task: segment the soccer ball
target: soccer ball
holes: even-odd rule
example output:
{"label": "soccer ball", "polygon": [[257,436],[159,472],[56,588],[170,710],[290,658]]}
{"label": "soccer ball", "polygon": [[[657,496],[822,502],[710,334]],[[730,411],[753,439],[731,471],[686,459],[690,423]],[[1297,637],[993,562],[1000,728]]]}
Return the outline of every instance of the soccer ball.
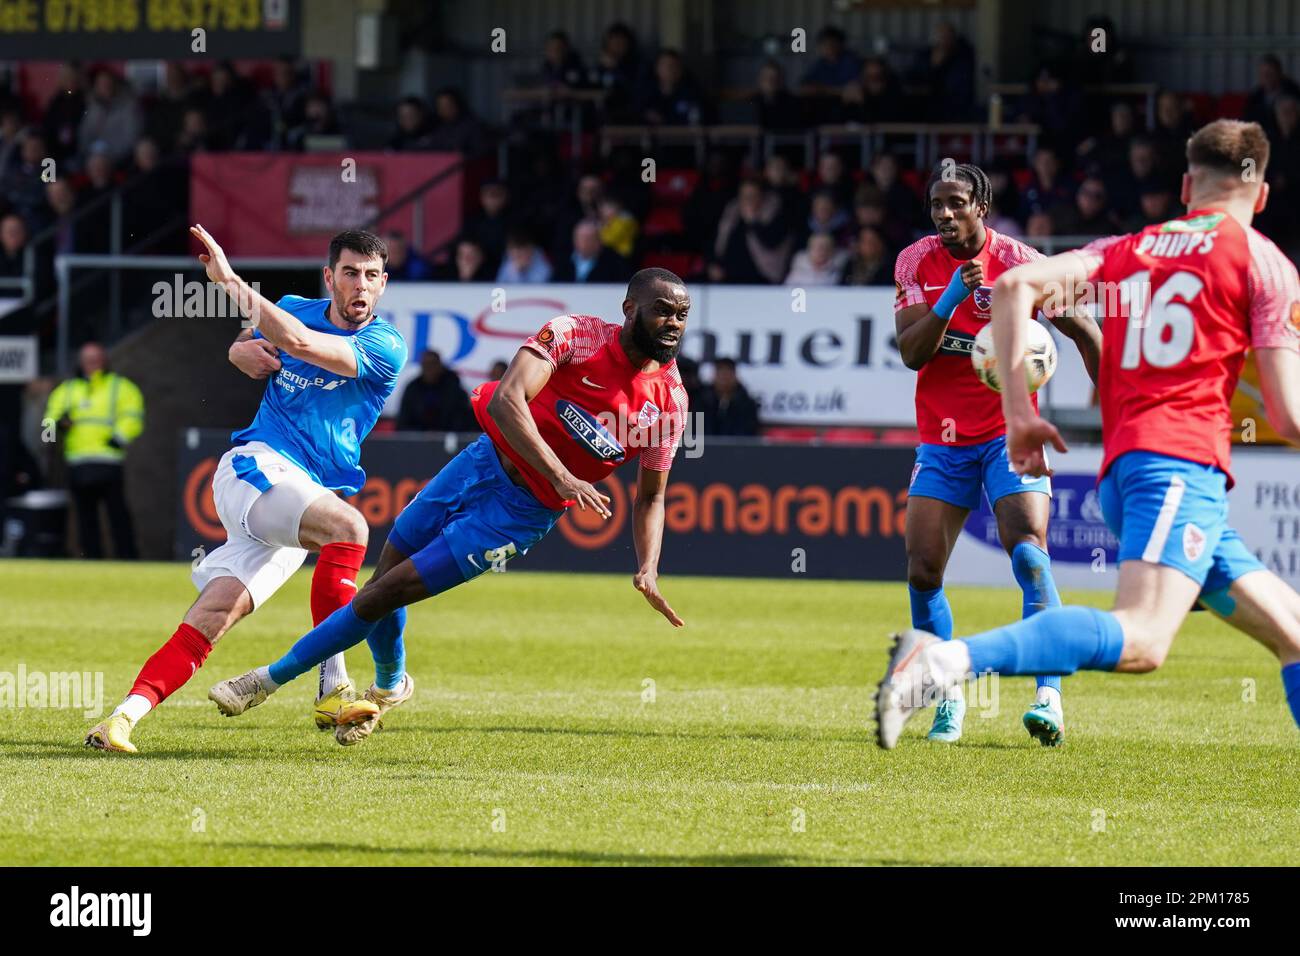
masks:
{"label": "soccer ball", "polygon": [[[1036,392],[1051,378],[1057,366],[1057,349],[1052,336],[1041,322],[1027,321],[1024,365],[1030,393]],[[980,329],[974,340],[971,356],[975,372],[980,381],[995,392],[1001,392],[1002,387],[998,371],[991,322]]]}

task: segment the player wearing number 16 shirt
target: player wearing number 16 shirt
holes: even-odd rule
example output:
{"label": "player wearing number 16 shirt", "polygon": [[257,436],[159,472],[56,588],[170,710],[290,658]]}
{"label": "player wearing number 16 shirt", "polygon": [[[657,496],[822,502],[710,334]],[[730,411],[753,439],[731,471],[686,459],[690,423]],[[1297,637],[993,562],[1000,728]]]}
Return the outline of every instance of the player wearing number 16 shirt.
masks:
{"label": "player wearing number 16 shirt", "polygon": [[622,307],[624,322],[616,325],[591,316],[567,315],[551,320],[522,346],[502,379],[476,388],[472,405],[486,432],[442,469],[397,518],[373,577],[353,599],[297,642],[279,661],[215,685],[208,694],[225,716],[235,716],[260,703],[277,688],[344,649],[366,640],[376,660],[377,680],[365,696],[379,709],[374,718],[351,724],[335,735],[344,745],[360,742],[381,726],[382,714],[411,697],[412,684],[399,649],[382,646],[383,622],[410,604],[444,592],[528,551],[547,534],[570,505],[608,517],[610,499],[594,487],[622,463],[641,457],[633,518],[633,538],[640,565],[632,581],[651,606],[675,626],[683,625],[657,586],[668,472],[684,430],[688,399],[675,364],[691,303],[681,279],[664,269],[644,269],[632,277]]}
{"label": "player wearing number 16 shirt", "polygon": [[1100,496],[1105,521],[1119,540],[1119,580],[1114,610],[1065,606],[981,635],[948,643],[915,629],[899,635],[877,698],[878,743],[892,749],[918,702],[972,674],[991,670],[1006,675],[1069,674],[1079,669],[1148,673],[1161,665],[1186,614],[1198,603],[1268,647],[1280,660],[1284,690],[1293,716],[1300,724],[1300,595],[1256,560],[1227,521],[1232,426],[1229,404],[1248,348],[1254,349],[1267,414],[1278,433],[1300,445],[1300,276],[1282,252],[1250,225],[1269,199],[1264,176],[1270,145],[1260,125],[1219,119],[1190,137],[1181,197],[1189,211],[1182,217],[1011,270],[995,283],[992,321],[999,365],[1006,368],[1004,400],[1010,462],[1023,475],[1047,474],[1043,445],[1066,449],[1056,428],[1036,416],[1017,370],[1023,353],[1022,311],[1066,293],[1091,299],[1104,316],[1101,376],[1103,443]]}

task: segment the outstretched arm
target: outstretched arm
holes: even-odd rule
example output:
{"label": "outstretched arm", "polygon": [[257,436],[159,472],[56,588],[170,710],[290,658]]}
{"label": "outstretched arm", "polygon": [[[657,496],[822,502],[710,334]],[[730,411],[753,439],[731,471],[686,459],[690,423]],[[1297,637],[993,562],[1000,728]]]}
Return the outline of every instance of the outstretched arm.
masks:
{"label": "outstretched arm", "polygon": [[351,342],[347,337],[322,333],[310,329],[296,318],[267,299],[235,273],[220,246],[202,226],[197,224],[189,230],[207,249],[197,257],[205,266],[209,280],[221,285],[242,312],[271,344],[293,356],[336,374],[354,378],[358,374],[357,361]]}
{"label": "outstretched arm", "polygon": [[634,509],[634,544],[638,560],[638,569],[633,579],[634,587],[644,595],[647,601],[675,627],[682,627],[685,623],[674,611],[659,591],[657,584],[659,559],[664,525],[665,497],[669,472],[652,470],[640,465],[638,475],[638,488]]}
{"label": "outstretched arm", "polygon": [[488,404],[487,412],[500,429],[509,446],[551,484],[562,499],[575,502],[583,509],[590,507],[606,519],[611,515],[608,506],[610,499],[590,484],[572,475],[542,437],[528,409],[528,403],[543,389],[554,369],[548,360],[526,347],[517,352]]}
{"label": "outstretched arm", "polygon": [[1050,475],[1043,450],[1044,443],[1049,442],[1060,452],[1068,450],[1056,428],[1036,415],[1031,402],[1024,366],[1024,317],[1033,314],[1053,294],[1062,295],[1064,290],[1078,287],[1089,279],[1092,263],[1077,251],[1025,263],[1003,273],[995,283],[991,306],[993,334],[999,377],[1003,383],[1002,402],[1007,428],[1008,457],[1017,474]]}
{"label": "outstretched arm", "polygon": [[1261,389],[1269,422],[1280,435],[1292,444],[1300,444],[1300,351],[1290,348],[1276,347],[1265,347],[1255,349],[1255,360],[1259,372]]}

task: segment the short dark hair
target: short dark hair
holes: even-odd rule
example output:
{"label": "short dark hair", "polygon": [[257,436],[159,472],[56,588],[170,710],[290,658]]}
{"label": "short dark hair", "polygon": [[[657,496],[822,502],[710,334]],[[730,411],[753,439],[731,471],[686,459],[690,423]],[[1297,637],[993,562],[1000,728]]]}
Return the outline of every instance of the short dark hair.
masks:
{"label": "short dark hair", "polygon": [[331,270],[335,268],[343,250],[349,250],[367,258],[378,257],[386,265],[388,258],[388,249],[383,239],[374,233],[366,230],[346,230],[334,236],[330,241],[328,265]]}
{"label": "short dark hair", "polygon": [[1257,123],[1237,120],[1219,119],[1204,126],[1190,137],[1186,146],[1186,156],[1189,167],[1199,167],[1220,176],[1241,176],[1246,160],[1254,160],[1256,177],[1262,181],[1270,156],[1270,143],[1262,127]]}
{"label": "short dark hair", "polygon": [[715,371],[723,367],[729,368],[732,372],[736,372],[737,364],[734,359],[727,357],[717,357],[713,363]]}
{"label": "short dark hair", "polygon": [[656,267],[649,267],[641,270],[634,274],[628,285],[626,297],[637,301],[648,292],[652,284],[663,281],[668,284],[686,286],[679,276],[667,269]]}

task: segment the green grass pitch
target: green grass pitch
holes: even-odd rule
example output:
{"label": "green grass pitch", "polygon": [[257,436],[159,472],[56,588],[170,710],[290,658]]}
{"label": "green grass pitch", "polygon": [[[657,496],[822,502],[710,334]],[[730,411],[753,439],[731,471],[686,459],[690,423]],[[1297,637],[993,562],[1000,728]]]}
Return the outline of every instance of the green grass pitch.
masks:
{"label": "green grass pitch", "polygon": [[[666,577],[661,584],[688,627],[676,632],[646,606],[626,575],[580,576],[513,571],[485,578],[411,610],[406,643],[418,693],[366,744],[345,750],[310,724],[314,677],[302,678],[241,719],[223,719],[205,698],[209,684],[276,658],[309,625],[307,572],[219,644],[198,677],[136,728],[137,757],[92,752],[80,744],[93,720],[75,709],[0,707],[0,864],[404,865],[409,864],[1167,864],[1200,865],[1292,864],[1300,818],[1300,737],[1285,706],[1275,661],[1266,651],[1202,613],[1192,616],[1162,671],[1143,677],[1085,674],[1066,681],[1067,747],[1047,751],[1031,741],[1019,723],[1033,690],[1028,678],[1001,681],[996,716],[968,715],[966,739],[951,748],[924,742],[929,714],[917,718],[894,753],[877,751],[869,729],[870,697],[884,667],[887,632],[908,622],[906,589],[901,585]],[[145,658],[169,635],[193,596],[185,565],[17,562],[0,567],[0,672],[103,671],[106,713],[120,699]],[[961,634],[1017,617],[1018,590],[953,588],[951,598]],[[348,653],[352,675],[363,687],[373,675],[363,646]],[[1066,596],[1105,607],[1108,594]]]}

